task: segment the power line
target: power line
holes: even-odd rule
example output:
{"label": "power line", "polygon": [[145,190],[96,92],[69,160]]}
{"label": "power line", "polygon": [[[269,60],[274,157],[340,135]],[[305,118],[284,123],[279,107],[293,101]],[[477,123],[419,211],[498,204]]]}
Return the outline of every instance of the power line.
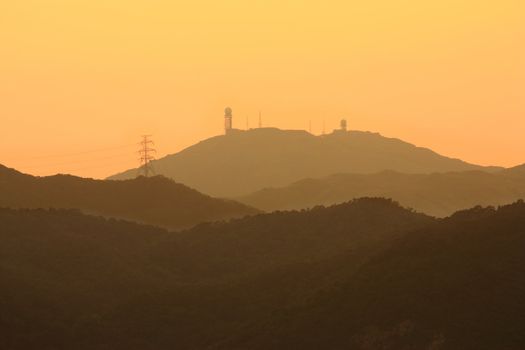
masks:
{"label": "power line", "polygon": [[[121,149],[136,146],[136,143],[132,143],[134,144],[129,144],[125,145],[110,147],[96,149],[84,151],[72,153],[57,154],[51,155],[36,156],[26,157],[22,157],[22,159],[32,160],[33,159],[41,159],[56,158],[69,157],[100,152],[105,152],[107,151]],[[15,159],[20,160],[20,156]]]}
{"label": "power line", "polygon": [[68,171],[73,172],[75,172],[90,169],[106,168],[107,167],[116,164],[113,162],[109,162],[111,163],[105,162],[107,163],[99,164],[97,165],[84,167],[71,169]]}
{"label": "power line", "polygon": [[118,158],[129,155],[129,153],[122,153],[120,154],[103,157],[97,157],[96,159],[82,160],[74,160],[56,163],[34,164],[17,164],[18,167],[29,167],[33,168],[38,167],[47,167],[56,166],[67,165],[83,163],[89,163],[95,161],[97,162],[101,160],[111,159]]}

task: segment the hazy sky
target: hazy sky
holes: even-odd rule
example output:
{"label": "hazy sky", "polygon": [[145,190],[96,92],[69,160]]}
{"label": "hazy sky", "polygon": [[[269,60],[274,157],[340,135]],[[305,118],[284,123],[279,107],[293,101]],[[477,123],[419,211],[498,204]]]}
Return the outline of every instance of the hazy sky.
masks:
{"label": "hazy sky", "polygon": [[475,163],[509,166],[525,162],[525,0],[362,0],[358,1],[214,0],[205,1],[149,0],[0,0],[0,117],[2,133],[0,140],[0,163],[39,175],[68,172],[84,176],[102,177],[137,165],[135,148],[141,134],[153,134],[160,156],[177,151],[198,141],[222,132],[224,106],[233,107],[234,127],[245,128],[247,116],[251,126],[256,126],[258,111],[262,111],[264,125],[306,130],[311,119],[314,133],[320,133],[324,118],[327,130],[335,128],[342,117],[347,117],[350,129],[375,131]]}

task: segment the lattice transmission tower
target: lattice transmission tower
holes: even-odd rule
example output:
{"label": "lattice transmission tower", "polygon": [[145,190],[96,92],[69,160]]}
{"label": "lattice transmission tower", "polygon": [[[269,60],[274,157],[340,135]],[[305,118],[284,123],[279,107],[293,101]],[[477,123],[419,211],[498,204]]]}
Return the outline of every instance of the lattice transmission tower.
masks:
{"label": "lattice transmission tower", "polygon": [[155,158],[156,151],[153,147],[155,143],[150,139],[152,135],[142,135],[142,141],[138,144],[140,144],[140,148],[138,152],[140,156],[139,160],[140,162],[140,166],[138,170],[138,175],[142,175],[148,178],[150,174],[154,174],[154,170],[152,166],[151,161],[156,159]]}

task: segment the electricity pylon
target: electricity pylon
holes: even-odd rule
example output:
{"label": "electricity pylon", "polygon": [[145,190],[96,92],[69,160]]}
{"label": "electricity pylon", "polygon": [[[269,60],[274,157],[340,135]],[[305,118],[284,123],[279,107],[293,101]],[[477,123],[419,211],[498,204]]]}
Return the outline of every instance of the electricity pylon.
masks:
{"label": "electricity pylon", "polygon": [[150,139],[151,135],[143,135],[140,144],[140,149],[138,152],[140,156],[139,160],[140,162],[139,173],[147,177],[152,173],[154,173],[154,170],[150,162],[155,159],[154,154],[156,154],[156,150],[151,146],[154,146],[154,142]]}

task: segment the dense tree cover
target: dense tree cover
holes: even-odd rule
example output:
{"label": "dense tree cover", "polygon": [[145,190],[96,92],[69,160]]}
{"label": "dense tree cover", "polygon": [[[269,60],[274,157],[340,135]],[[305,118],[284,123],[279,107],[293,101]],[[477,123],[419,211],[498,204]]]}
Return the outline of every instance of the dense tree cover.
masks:
{"label": "dense tree cover", "polygon": [[[243,339],[237,338],[225,347],[230,349],[298,348],[307,349],[330,348],[384,349],[522,349],[525,345],[525,235],[525,203],[518,202],[498,209],[477,207],[456,214],[439,222],[408,233],[389,248],[370,259],[355,273],[344,276],[339,285],[303,307],[286,311],[277,319],[270,320],[275,326],[261,332],[255,332]],[[304,337],[305,334],[315,334],[311,337]]]}
{"label": "dense tree cover", "polygon": [[404,209],[392,201],[381,199],[362,199],[327,208],[317,207],[308,211],[278,212],[239,219],[226,223],[203,224],[182,232],[172,232],[122,221],[86,216],[76,211],[0,209],[0,347],[10,349],[282,349],[521,349],[525,344],[525,260],[525,204],[517,203],[496,209],[479,207],[439,220]]}
{"label": "dense tree cover", "polygon": [[149,178],[142,177],[124,181],[108,181],[88,179],[67,175],[60,175],[45,177],[35,177],[23,174],[0,165],[0,206],[19,208],[66,208],[79,209],[86,213],[126,219],[171,228],[180,228],[189,227],[202,222],[220,220],[254,214],[259,211],[234,201],[212,198],[187,187],[160,176]]}

